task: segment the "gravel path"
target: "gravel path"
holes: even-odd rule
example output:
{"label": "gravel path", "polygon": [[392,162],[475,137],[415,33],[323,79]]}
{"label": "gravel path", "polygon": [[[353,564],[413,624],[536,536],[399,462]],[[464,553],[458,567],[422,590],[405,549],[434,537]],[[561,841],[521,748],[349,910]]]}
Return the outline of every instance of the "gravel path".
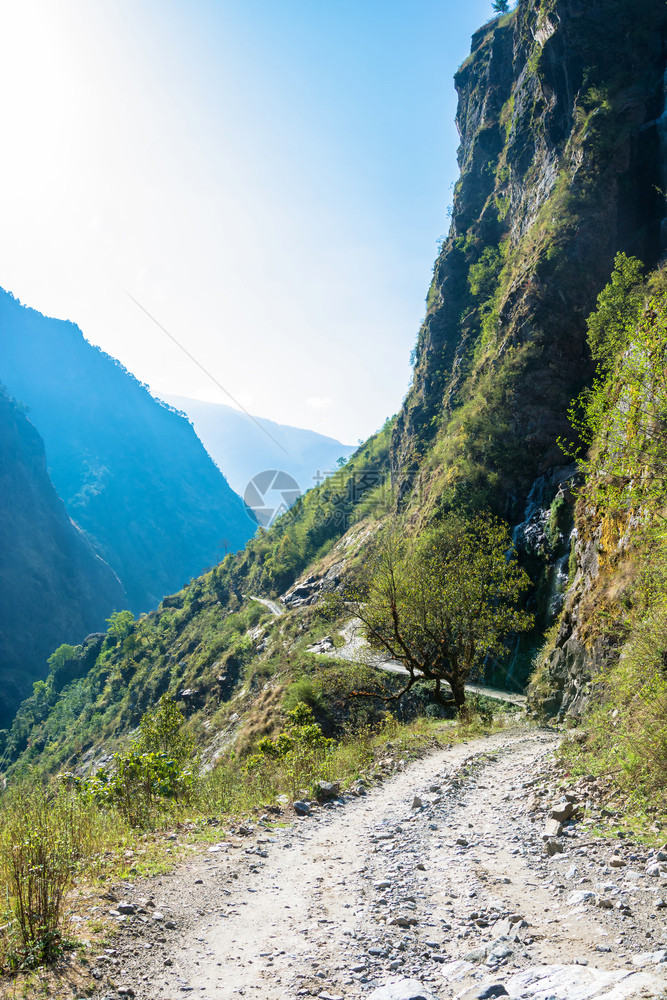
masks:
{"label": "gravel path", "polygon": [[[134,996],[154,1000],[170,1000],[190,993],[205,1000],[243,996],[266,1000],[300,997],[400,1000],[509,995],[540,1000],[618,1000],[667,996],[667,877],[654,853],[623,840],[594,838],[574,816],[549,842],[550,857],[542,835],[552,806],[570,810],[548,769],[548,758],[558,739],[552,732],[521,729],[433,753],[358,797],[345,797],[277,830],[263,823],[235,831],[222,843],[182,865],[173,875],[120,887],[118,910],[135,908],[136,912],[113,917],[120,925],[117,947],[98,959],[98,997]],[[585,792],[580,786],[570,797],[579,801]]]}
{"label": "gravel path", "polygon": [[248,596],[247,599],[261,604],[269,610],[274,617],[281,617],[284,613],[285,609],[275,602],[276,601],[255,596]]}

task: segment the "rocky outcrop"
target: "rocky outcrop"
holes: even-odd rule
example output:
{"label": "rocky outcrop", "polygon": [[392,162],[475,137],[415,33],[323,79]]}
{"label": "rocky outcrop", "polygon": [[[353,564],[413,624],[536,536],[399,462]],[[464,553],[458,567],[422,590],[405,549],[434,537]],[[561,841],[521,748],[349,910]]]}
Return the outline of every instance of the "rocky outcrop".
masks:
{"label": "rocky outcrop", "polygon": [[[515,526],[515,541],[537,587],[530,604],[538,626],[533,635],[518,640],[510,662],[488,666],[496,683],[525,683],[546,629],[561,609],[568,566],[568,538],[562,534],[546,539],[545,530],[567,474],[559,439],[572,437],[568,405],[593,375],[586,339],[586,318],[609,277],[616,252],[623,250],[654,266],[662,253],[664,109],[665,46],[667,9],[659,0],[640,0],[639,6],[617,0],[521,0],[515,12],[491,21],[473,36],[471,54],[457,73],[460,178],[455,189],[451,229],[435,265],[425,320],[418,336],[414,381],[396,421],[392,441],[392,470],[402,505],[423,521],[449,508],[489,506]],[[569,593],[556,644],[550,653],[544,702],[550,712],[578,710],[588,697],[597,668],[610,656],[609,644],[586,638],[586,600],[593,586],[595,538],[577,544],[577,584]]]}
{"label": "rocky outcrop", "polygon": [[30,693],[33,682],[47,675],[47,659],[57,646],[66,642],[76,643],[94,629],[104,625],[105,616],[126,603],[123,589],[111,568],[97,556],[78,528],[72,523],[48,476],[42,439],[23,412],[0,387],[0,595],[0,726],[8,726],[22,699]]}

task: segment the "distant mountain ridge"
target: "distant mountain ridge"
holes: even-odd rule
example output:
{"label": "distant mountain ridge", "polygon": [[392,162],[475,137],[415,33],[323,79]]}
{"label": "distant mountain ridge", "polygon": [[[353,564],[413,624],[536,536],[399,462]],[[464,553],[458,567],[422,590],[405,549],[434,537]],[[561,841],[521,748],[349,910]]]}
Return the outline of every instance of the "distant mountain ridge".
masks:
{"label": "distant mountain ridge", "polygon": [[105,618],[115,608],[123,607],[126,599],[120,582],[111,569],[97,556],[80,530],[72,523],[48,476],[43,443],[38,433],[17,404],[0,385],[0,727],[9,725],[20,702],[31,692],[32,683],[45,675],[47,657],[63,642],[79,642],[88,632],[103,627]]}
{"label": "distant mountain ridge", "polygon": [[44,439],[50,476],[71,517],[85,532],[99,554],[116,572],[127,593],[127,606],[136,612],[147,611],[229,551],[239,550],[256,530],[256,524],[205,450],[188,421],[150,395],[149,391],[114,359],[86,341],[80,329],[72,323],[45,317],[0,289],[0,377],[11,394],[28,406],[30,419]]}
{"label": "distant mountain ridge", "polygon": [[337,460],[341,457],[348,458],[358,447],[345,445],[335,439],[310,430],[282,424],[264,418],[252,417],[227,405],[207,402],[170,394],[165,400],[190,418],[198,436],[233,488],[242,496],[251,480],[263,471],[273,469],[286,472],[296,480],[302,493],[317,485],[337,468]]}

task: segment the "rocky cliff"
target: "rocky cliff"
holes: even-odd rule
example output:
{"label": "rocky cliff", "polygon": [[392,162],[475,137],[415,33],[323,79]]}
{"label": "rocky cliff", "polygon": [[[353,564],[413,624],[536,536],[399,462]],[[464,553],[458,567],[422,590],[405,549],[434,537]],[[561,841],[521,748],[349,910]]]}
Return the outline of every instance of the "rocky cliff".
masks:
{"label": "rocky cliff", "polygon": [[[473,37],[471,54],[457,74],[460,178],[456,186],[451,229],[435,265],[424,322],[418,337],[413,385],[396,422],[392,444],[393,473],[401,485],[403,503],[427,518],[449,507],[490,505],[515,526],[515,540],[537,584],[533,603],[539,628],[518,649],[514,681],[526,682],[534,652],[562,603],[569,528],[560,506],[570,499],[569,485],[574,469],[559,447],[559,439],[572,434],[567,414],[570,402],[593,375],[584,322],[609,276],[615,254],[623,249],[652,266],[661,254],[663,152],[661,132],[664,98],[666,7],[656,0],[644,0],[638,5],[612,0],[592,4],[571,0],[526,0],[513,12],[487,24]],[[561,662],[561,690],[570,668]]]}
{"label": "rocky cliff", "polygon": [[396,423],[392,460],[398,473],[418,469],[438,480],[437,503],[458,502],[472,490],[518,524],[535,478],[564,464],[556,439],[567,430],[567,403],[591,374],[584,322],[610,272],[615,252],[626,249],[651,265],[659,256],[662,200],[658,121],[663,109],[665,6],[657,0],[584,2],[580,0],[526,0],[514,12],[488,24],[474,35],[471,54],[457,74],[460,179],[456,185],[451,231],[436,262],[423,325],[418,338],[413,386]]}
{"label": "rocky cliff", "polygon": [[87,633],[104,626],[104,619],[116,608],[123,607],[125,600],[123,590],[115,574],[93,551],[86,539],[70,519],[47,474],[43,442],[35,429],[18,406],[0,386],[0,603],[0,727],[8,725],[22,699],[30,693],[33,682],[46,675],[46,661],[55,648],[65,642],[79,642]]}

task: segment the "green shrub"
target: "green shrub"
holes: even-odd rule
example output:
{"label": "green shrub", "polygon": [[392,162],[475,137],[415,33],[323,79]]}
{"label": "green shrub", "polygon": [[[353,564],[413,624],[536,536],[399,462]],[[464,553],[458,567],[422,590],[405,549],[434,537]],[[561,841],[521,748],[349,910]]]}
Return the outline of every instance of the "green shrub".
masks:
{"label": "green shrub", "polygon": [[156,812],[164,812],[169,801],[186,800],[190,797],[195,779],[195,774],[192,770],[179,766],[176,760],[163,753],[140,753],[133,749],[123,754],[117,753],[113,755],[110,769],[100,768],[91,778],[79,779],[67,774],[67,783],[75,788],[84,799],[103,806],[115,807],[132,827],[148,827],[154,822]]}
{"label": "green shrub", "polygon": [[4,808],[0,838],[0,850],[9,906],[18,939],[14,944],[12,964],[31,967],[53,961],[62,951],[64,911],[67,893],[73,882],[81,852],[80,809],[68,795],[49,796],[43,789],[21,788],[12,809]]}
{"label": "green shrub", "polygon": [[288,688],[283,699],[283,709],[288,712],[296,708],[301,703],[307,706],[313,710],[325,714],[327,710],[326,700],[323,696],[321,690],[317,690],[312,680],[306,677],[302,677],[293,682]]}
{"label": "green shrub", "polygon": [[250,757],[246,764],[246,771],[250,776],[261,780],[265,785],[286,787],[293,796],[300,794],[304,786],[309,787],[316,781],[330,777],[328,765],[334,748],[334,742],[324,736],[320,727],[314,720],[312,709],[303,703],[299,703],[287,714],[287,730],[274,737],[264,737],[257,743],[257,752]]}
{"label": "green shrub", "polygon": [[170,802],[187,801],[191,797],[200,767],[200,760],[193,736],[182,731],[183,717],[171,698],[165,695],[160,700],[155,709],[146,713],[141,720],[139,735],[126,752],[113,754],[110,768],[101,768],[91,777],[79,778],[69,773],[62,776],[66,785],[74,788],[84,800],[109,808],[115,808],[132,827],[148,827],[154,822],[157,814],[167,810]]}

